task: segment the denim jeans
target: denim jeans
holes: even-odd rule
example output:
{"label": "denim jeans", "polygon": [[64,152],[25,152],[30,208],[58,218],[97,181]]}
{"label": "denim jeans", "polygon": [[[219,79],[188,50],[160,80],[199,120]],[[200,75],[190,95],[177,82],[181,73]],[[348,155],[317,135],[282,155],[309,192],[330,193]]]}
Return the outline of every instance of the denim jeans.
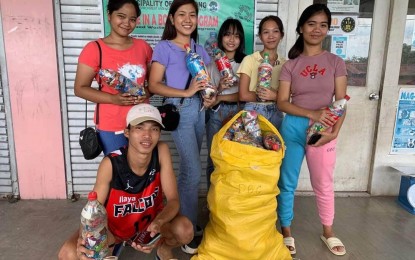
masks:
{"label": "denim jeans", "polygon": [[283,112],[279,111],[276,105],[276,103],[268,103],[264,104],[252,102],[245,103],[244,110],[254,110],[263,116],[269,121],[279,130],[283,119]]}
{"label": "denim jeans", "polygon": [[229,117],[234,115],[239,112],[241,108],[237,105],[232,105],[221,103],[218,112],[211,109],[207,110],[207,114],[208,120],[206,126],[207,145],[208,149],[207,164],[206,173],[208,190],[210,186],[210,176],[214,170],[214,166],[212,160],[210,156],[211,149],[213,136],[222,128],[223,122],[226,119],[230,119]]}
{"label": "denim jeans", "polygon": [[195,229],[197,221],[198,203],[198,190],[201,177],[202,168],[201,163],[200,154],[205,128],[205,111],[200,111],[201,105],[201,100],[197,94],[190,98],[185,98],[182,105],[179,106],[180,98],[166,98],[165,103],[170,103],[174,104],[179,108],[180,114],[180,121],[177,129],[171,132],[180,159],[179,168],[179,173],[177,181],[180,200],[180,212],[191,220]]}
{"label": "denim jeans", "polygon": [[128,139],[124,136],[124,132],[114,132],[108,131],[98,130],[98,133],[102,149],[105,156],[109,154],[109,153],[119,149],[119,148],[127,145],[128,143]]}

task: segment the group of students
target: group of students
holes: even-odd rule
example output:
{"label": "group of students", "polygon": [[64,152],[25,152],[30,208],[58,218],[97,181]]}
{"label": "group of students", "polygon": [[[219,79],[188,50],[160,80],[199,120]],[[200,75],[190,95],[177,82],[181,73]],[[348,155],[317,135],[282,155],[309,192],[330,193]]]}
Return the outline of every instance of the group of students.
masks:
{"label": "group of students", "polygon": [[[75,95],[96,103],[95,120],[105,156],[99,167],[94,189],[98,194],[98,200],[108,208],[117,202],[117,196],[149,195],[157,191],[165,195],[166,205],[157,205],[144,214],[132,214],[124,224],[123,232],[110,229],[109,242],[115,248],[142,229],[163,234],[157,248],[157,259],[173,259],[172,248],[178,246],[188,253],[197,253],[197,243],[194,236],[202,234],[197,224],[198,200],[198,188],[202,173],[200,154],[203,136],[206,131],[208,147],[210,151],[213,136],[222,126],[223,122],[241,110],[254,110],[268,119],[280,132],[287,148],[281,168],[277,211],[285,244],[293,255],[297,252],[290,227],[293,219],[294,195],[297,186],[302,160],[306,157],[323,231],[321,238],[335,256],[345,254],[345,247],[333,233],[334,207],[334,185],[333,176],[336,153],[336,140],[345,116],[334,124],[328,112],[322,108],[346,95],[347,75],[345,64],[342,59],[322,49],[322,43],[328,32],[331,22],[331,13],[324,4],[315,4],[306,8],[299,19],[296,30],[299,36],[289,53],[289,61],[285,60],[277,51],[280,40],[284,37],[284,27],[279,17],[271,15],[263,18],[259,24],[258,35],[264,47],[262,51],[257,51],[250,55],[244,53],[244,29],[238,20],[229,18],[221,25],[218,35],[218,47],[224,51],[240,80],[232,84],[222,78],[205,49],[197,43],[198,4],[193,0],[174,0],[170,7],[161,41],[152,49],[144,40],[132,38],[128,35],[134,30],[141,12],[136,0],[109,0],[107,8],[111,32],[107,37],[88,43],[80,54],[75,83]],[[177,129],[171,132],[180,160],[177,186],[168,145],[159,140],[163,126],[158,110],[149,104],[150,93],[164,96],[164,102],[176,105],[180,112],[180,121]],[[103,84],[99,91],[91,86],[93,79],[99,80],[97,74],[100,66],[120,72],[143,86],[149,81],[145,97],[138,97],[120,93]],[[200,55],[208,68],[213,84],[218,87],[218,96],[208,99],[202,97],[197,93],[205,88],[206,82],[192,79],[185,63],[185,43]],[[59,253],[59,259],[88,259],[85,254],[89,251],[84,247],[78,231],[63,246]],[[257,88],[258,67],[264,56],[267,52],[273,67],[271,89]],[[322,134],[322,138],[315,145],[306,145],[306,132],[309,125],[317,121],[332,128]],[[214,169],[212,162],[208,155],[206,174],[210,184],[210,176]],[[132,242],[133,247],[137,250],[149,253],[155,246],[143,247]],[[209,109],[201,111],[201,105]]]}

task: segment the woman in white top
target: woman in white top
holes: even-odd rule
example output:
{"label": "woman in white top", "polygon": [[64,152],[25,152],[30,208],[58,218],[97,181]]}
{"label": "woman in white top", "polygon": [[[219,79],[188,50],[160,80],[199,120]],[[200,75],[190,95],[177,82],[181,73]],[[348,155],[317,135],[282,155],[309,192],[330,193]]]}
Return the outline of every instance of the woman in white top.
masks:
{"label": "woman in white top", "polygon": [[[218,86],[219,92],[216,101],[216,105],[207,111],[207,122],[206,126],[207,142],[209,152],[208,156],[206,173],[208,186],[210,185],[210,176],[214,169],[212,161],[210,157],[210,153],[213,136],[220,130],[224,122],[225,121],[237,113],[241,109],[241,105],[238,101],[239,79],[235,82],[231,83],[228,78],[222,78],[214,62],[211,62],[208,66],[208,72],[211,77],[213,85]],[[244,31],[241,22],[238,20],[229,18],[223,22],[219,30],[218,39],[218,48],[224,51],[226,55],[229,59],[233,70],[236,74],[240,64],[245,56],[244,51],[245,42],[244,35]]]}

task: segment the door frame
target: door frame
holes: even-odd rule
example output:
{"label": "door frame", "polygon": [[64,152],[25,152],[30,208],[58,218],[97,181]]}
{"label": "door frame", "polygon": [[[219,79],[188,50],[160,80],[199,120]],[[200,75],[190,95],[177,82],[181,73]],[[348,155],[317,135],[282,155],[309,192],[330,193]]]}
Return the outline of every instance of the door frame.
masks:
{"label": "door frame", "polygon": [[[347,157],[357,149],[362,149],[366,150],[362,154],[365,159],[360,162],[362,165],[354,174],[358,176],[366,175],[359,181],[357,181],[356,187],[350,188],[342,186],[341,182],[346,182],[346,179],[335,183],[335,191],[373,193],[373,173],[375,157],[373,156],[378,149],[378,140],[377,136],[379,132],[378,128],[382,126],[383,120],[379,113],[384,103],[389,101],[389,95],[380,95],[388,100],[368,101],[369,93],[380,93],[384,90],[383,83],[386,62],[387,58],[385,53],[388,45],[388,31],[390,20],[390,8],[392,4],[396,5],[398,1],[388,0],[375,0],[374,5],[368,57],[368,68],[366,77],[367,81],[365,87],[352,86],[348,86],[348,92],[352,97],[349,107],[350,111],[338,139],[338,160],[336,168],[336,172],[346,169],[350,167],[350,162]],[[290,48],[294,43],[297,37],[295,30],[298,19],[304,9],[313,3],[313,0],[280,0],[281,11],[279,11],[280,16],[286,26],[285,33],[281,46],[286,57]],[[372,121],[363,123],[365,137],[361,147],[349,147],[348,142],[349,138],[359,138],[359,128],[355,125],[361,123],[358,118],[353,118],[352,114],[359,114],[358,108],[369,107],[366,117],[374,119]],[[306,163],[304,160],[299,181],[298,190],[307,192],[312,190],[310,183]]]}
{"label": "door frame", "polygon": [[414,155],[390,154],[391,147],[393,139],[396,114],[400,88],[415,88],[415,86],[405,85],[399,85],[399,78],[401,63],[402,50],[409,0],[403,0],[395,1],[391,0],[391,7],[389,16],[390,25],[388,31],[388,40],[386,43],[386,50],[381,92],[382,101],[379,106],[379,123],[376,135],[376,145],[373,154],[373,166],[370,186],[369,190],[372,195],[395,195],[399,192],[400,179],[401,173],[393,169],[393,167],[410,167],[415,168]]}

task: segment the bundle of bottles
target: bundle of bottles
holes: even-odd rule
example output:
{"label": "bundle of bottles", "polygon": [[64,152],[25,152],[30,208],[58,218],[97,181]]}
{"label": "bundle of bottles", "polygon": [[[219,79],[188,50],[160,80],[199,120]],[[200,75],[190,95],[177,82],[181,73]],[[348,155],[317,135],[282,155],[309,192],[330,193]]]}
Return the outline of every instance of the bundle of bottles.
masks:
{"label": "bundle of bottles", "polygon": [[145,88],[141,85],[138,84],[130,79],[119,73],[110,69],[100,69],[98,73],[98,74],[102,81],[103,82],[108,86],[112,88],[113,88],[121,93],[128,93],[134,96],[144,96],[146,95]]}
{"label": "bundle of bottles", "polygon": [[250,145],[255,147],[262,148],[269,150],[280,151],[282,143],[280,139],[277,134],[267,131],[261,131],[258,119],[258,115],[256,111],[243,111],[241,115],[234,122],[225,134],[223,138],[227,140],[234,141],[243,144]]}

